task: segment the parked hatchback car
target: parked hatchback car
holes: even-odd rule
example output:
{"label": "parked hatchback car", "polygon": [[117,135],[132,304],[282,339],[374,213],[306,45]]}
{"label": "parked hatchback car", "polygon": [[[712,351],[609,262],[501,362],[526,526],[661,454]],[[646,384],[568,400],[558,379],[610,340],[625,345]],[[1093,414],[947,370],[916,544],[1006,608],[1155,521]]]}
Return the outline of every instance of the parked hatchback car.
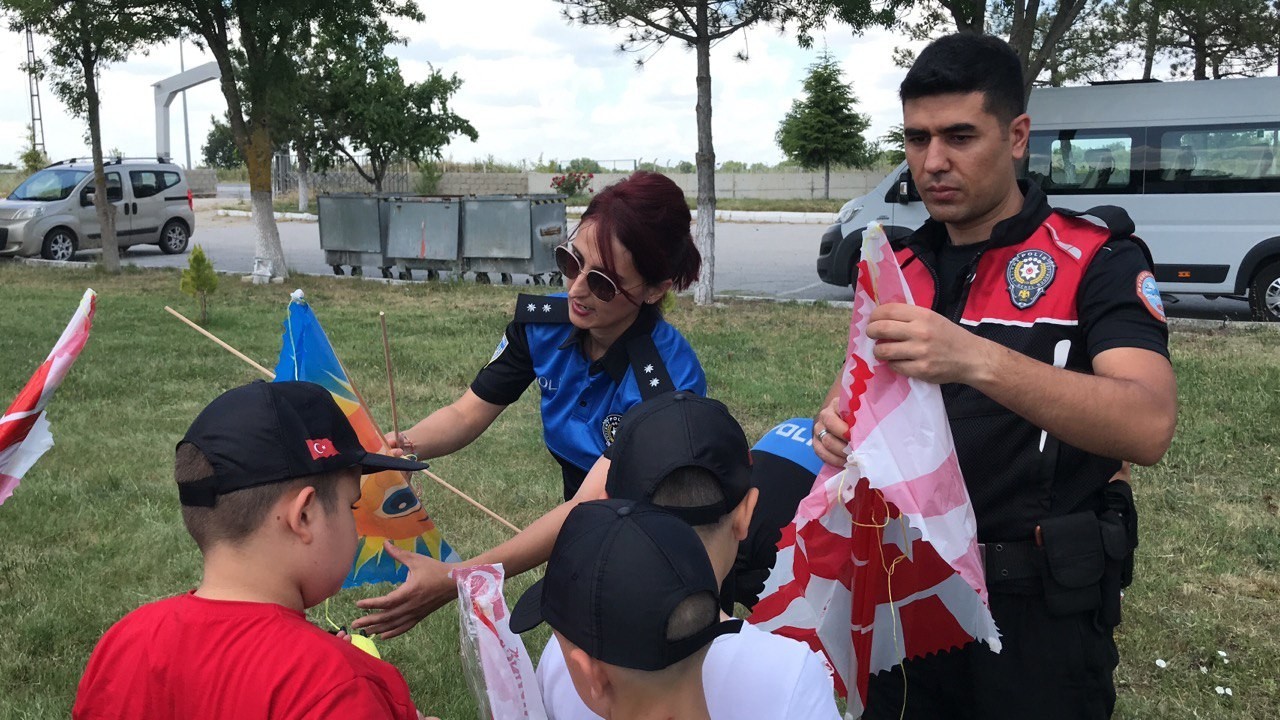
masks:
{"label": "parked hatchback car", "polygon": [[[52,164],[29,177],[0,203],[0,255],[38,256],[52,260],[70,260],[78,250],[101,247],[101,230],[94,201],[93,162],[83,159],[72,159]],[[192,196],[182,167],[162,158],[140,159],[115,158],[106,163],[107,201],[116,207],[116,230],[119,248],[142,244],[156,244],[165,254],[178,254],[186,250],[195,227]]]}

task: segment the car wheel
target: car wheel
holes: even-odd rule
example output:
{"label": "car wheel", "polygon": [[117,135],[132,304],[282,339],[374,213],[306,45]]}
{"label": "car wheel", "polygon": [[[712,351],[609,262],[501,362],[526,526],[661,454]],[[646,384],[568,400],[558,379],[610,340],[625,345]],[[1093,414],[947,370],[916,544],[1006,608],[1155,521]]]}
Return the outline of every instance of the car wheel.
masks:
{"label": "car wheel", "polygon": [[180,220],[170,220],[162,229],[159,246],[164,254],[180,254],[186,250],[189,242],[189,234],[185,225]]}
{"label": "car wheel", "polygon": [[1280,322],[1280,261],[1275,261],[1265,267],[1256,274],[1251,284],[1249,298],[1253,319],[1261,321]]}
{"label": "car wheel", "polygon": [[41,257],[47,260],[69,261],[73,258],[77,249],[77,240],[75,234],[66,228],[55,228],[46,235],[41,248]]}

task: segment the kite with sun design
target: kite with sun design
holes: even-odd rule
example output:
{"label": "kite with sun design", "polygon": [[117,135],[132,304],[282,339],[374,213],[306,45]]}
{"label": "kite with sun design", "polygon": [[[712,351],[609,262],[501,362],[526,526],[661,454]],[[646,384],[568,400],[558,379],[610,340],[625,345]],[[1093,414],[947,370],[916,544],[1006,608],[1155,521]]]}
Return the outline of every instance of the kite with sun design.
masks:
{"label": "kite with sun design", "polygon": [[[383,582],[404,582],[408,570],[384,551],[383,543],[388,541],[400,548],[447,562],[457,562],[461,558],[447,543],[400,472],[386,471],[362,477],[360,498],[354,507],[359,546],[352,570],[344,582],[344,587]],[[317,318],[299,290],[292,295],[284,328],[282,347],[275,374],[277,380],[298,380],[314,382],[329,390],[350,421],[365,449],[372,452],[385,452],[386,445],[368,410],[336,355]]]}

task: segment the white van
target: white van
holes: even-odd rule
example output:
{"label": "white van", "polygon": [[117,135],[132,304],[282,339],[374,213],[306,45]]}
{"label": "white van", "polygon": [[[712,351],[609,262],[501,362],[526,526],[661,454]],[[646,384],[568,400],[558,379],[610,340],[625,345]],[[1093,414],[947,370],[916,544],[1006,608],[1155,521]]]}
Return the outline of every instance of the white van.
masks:
{"label": "white van", "polygon": [[[1155,274],[1163,293],[1248,298],[1255,319],[1280,321],[1280,77],[1257,78],[1164,83],[1120,83],[1034,90],[1030,99],[1031,131],[1027,177],[1043,186],[1052,206],[1082,211],[1097,205],[1119,205],[1128,211],[1155,258]],[[862,230],[872,221],[884,223],[892,240],[909,234],[928,217],[904,162],[867,195],[848,202],[822,238],[817,266],[820,279],[835,285],[849,285],[852,259],[860,247]]]}
{"label": "white van", "polygon": [[[30,176],[0,203],[0,255],[38,256],[51,260],[71,260],[78,250],[101,247],[101,230],[94,201],[93,165],[91,161],[73,159],[55,163]],[[182,167],[160,158],[138,159],[115,158],[106,161],[107,201],[116,206],[116,229],[119,248],[140,244],[155,244],[166,254],[178,254],[186,250],[194,228],[193,199]]]}

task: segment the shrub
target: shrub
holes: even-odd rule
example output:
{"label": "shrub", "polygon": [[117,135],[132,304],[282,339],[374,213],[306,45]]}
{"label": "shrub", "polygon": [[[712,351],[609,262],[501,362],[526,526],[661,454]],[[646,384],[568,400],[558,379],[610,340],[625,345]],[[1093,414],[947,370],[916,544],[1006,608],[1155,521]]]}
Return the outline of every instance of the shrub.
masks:
{"label": "shrub", "polygon": [[199,303],[200,313],[200,324],[207,324],[207,296],[217,290],[218,278],[211,263],[203,251],[201,245],[196,245],[191,252],[189,259],[189,267],[181,272],[180,290],[184,293],[197,299]]}
{"label": "shrub", "polygon": [[552,177],[551,186],[556,192],[571,196],[593,193],[594,189],[590,186],[594,177],[594,173],[571,171],[565,174]]}

